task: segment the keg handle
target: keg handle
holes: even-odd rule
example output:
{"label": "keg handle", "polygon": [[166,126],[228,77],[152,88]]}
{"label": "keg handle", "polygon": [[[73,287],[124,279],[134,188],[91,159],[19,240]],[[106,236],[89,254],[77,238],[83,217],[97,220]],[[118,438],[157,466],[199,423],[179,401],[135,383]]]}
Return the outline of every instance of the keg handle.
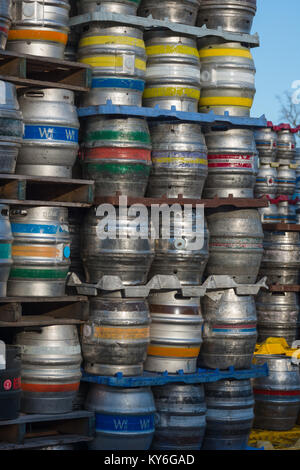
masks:
{"label": "keg handle", "polygon": [[44,98],[44,92],[42,91],[37,91],[31,90],[33,91],[29,91],[24,94],[25,97],[32,98]]}
{"label": "keg handle", "polygon": [[28,326],[23,328],[23,331],[30,332],[35,332],[42,333],[42,327],[40,326]]}
{"label": "keg handle", "polygon": [[13,215],[25,217],[27,216],[27,211],[23,209],[13,209],[10,211],[10,215]]}

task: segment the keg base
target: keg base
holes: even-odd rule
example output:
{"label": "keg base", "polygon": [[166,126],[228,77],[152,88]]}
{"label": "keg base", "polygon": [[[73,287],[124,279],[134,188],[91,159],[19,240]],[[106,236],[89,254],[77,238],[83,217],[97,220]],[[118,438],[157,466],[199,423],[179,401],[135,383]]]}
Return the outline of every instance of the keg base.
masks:
{"label": "keg base", "polygon": [[110,365],[90,363],[86,362],[84,366],[84,370],[88,373],[94,375],[100,375],[113,376],[119,372],[122,372],[123,376],[138,376],[143,374],[143,364],[133,365]]}
{"label": "keg base", "polygon": [[203,198],[207,198],[210,199],[215,197],[224,198],[228,198],[230,194],[235,198],[253,198],[254,196],[253,188],[204,188],[203,194]]}
{"label": "keg base", "polygon": [[[248,434],[247,436],[238,438],[222,438],[218,436],[209,438],[204,438],[203,447],[202,445],[202,450],[242,450],[246,448],[248,441]],[[250,431],[249,429],[249,433],[250,435]]]}
{"label": "keg base", "polygon": [[25,413],[32,414],[55,414],[71,412],[73,405],[73,401],[75,397],[77,392],[65,392],[63,397],[61,397],[62,393],[43,393],[23,392],[21,400],[21,411]]}
{"label": "keg base", "polygon": [[88,444],[90,450],[132,450],[147,450],[150,448],[154,433],[153,431],[151,432],[143,431],[142,435],[131,432],[127,434],[125,430],[124,436],[116,431],[111,433],[99,432],[96,431],[96,435],[93,441]]}
{"label": "keg base", "polygon": [[30,297],[28,296],[39,297],[43,296],[50,297],[60,297],[65,295],[65,281],[43,281],[27,280],[29,281],[21,280],[23,281],[15,280],[9,280],[7,284],[7,296],[17,296],[15,297],[23,296]]}
{"label": "keg base", "polygon": [[53,177],[60,178],[72,178],[72,167],[63,166],[47,165],[27,165],[17,164],[16,169],[16,174],[26,175],[31,176]]}
{"label": "keg base", "polygon": [[161,373],[167,371],[171,374],[176,374],[178,370],[183,370],[184,373],[195,373],[197,366],[197,358],[185,359],[172,358],[160,357],[148,356],[144,365],[144,370],[148,372],[157,372]]}
{"label": "keg base", "polygon": [[45,59],[50,58],[59,59],[63,59],[64,57],[65,44],[59,45],[59,43],[54,43],[42,41],[42,42],[31,40],[32,41],[7,40],[6,50],[13,52],[32,55],[41,57]]}

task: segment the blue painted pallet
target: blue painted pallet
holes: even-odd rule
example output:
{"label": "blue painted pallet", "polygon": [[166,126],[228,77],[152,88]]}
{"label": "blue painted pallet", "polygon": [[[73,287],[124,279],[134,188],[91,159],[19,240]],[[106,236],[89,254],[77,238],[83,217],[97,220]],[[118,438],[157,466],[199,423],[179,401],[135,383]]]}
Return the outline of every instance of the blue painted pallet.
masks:
{"label": "blue painted pallet", "polygon": [[268,369],[267,364],[260,366],[252,366],[251,369],[243,370],[235,370],[233,366],[223,372],[218,369],[213,370],[205,369],[198,369],[196,373],[192,374],[186,374],[181,370],[176,373],[178,374],[170,374],[166,371],[162,374],[145,372],[140,376],[134,376],[124,377],[121,371],[114,376],[99,376],[88,374],[83,371],[82,381],[116,387],[140,387],[164,385],[170,383],[184,383],[188,384],[213,382],[224,379],[236,379],[240,380],[268,376]]}
{"label": "blue painted pallet", "polygon": [[178,111],[173,107],[169,110],[162,109],[157,106],[153,108],[134,106],[113,105],[110,99],[108,100],[105,105],[91,106],[78,108],[78,113],[79,117],[86,117],[96,115],[121,115],[143,117],[150,119],[171,120],[177,119],[182,121],[197,122],[204,124],[215,124],[219,125],[224,124],[243,127],[257,127],[259,128],[267,126],[267,121],[264,115],[258,118],[232,116],[227,113],[223,115],[217,115],[212,111],[208,113],[202,113]]}
{"label": "blue painted pallet", "polygon": [[78,113],[79,117],[84,117],[102,114],[107,115],[123,115],[145,117],[149,119],[176,119],[184,121],[197,122],[204,124],[212,124],[216,123],[223,124],[231,124],[235,126],[252,127],[266,127],[267,121],[264,115],[258,118],[232,116],[225,112],[225,115],[216,115],[213,111],[206,113],[177,111],[175,106],[170,109],[171,110],[161,109],[158,105],[152,108],[146,107],[133,106],[113,105],[110,99],[108,100],[105,105],[91,106],[78,108]]}

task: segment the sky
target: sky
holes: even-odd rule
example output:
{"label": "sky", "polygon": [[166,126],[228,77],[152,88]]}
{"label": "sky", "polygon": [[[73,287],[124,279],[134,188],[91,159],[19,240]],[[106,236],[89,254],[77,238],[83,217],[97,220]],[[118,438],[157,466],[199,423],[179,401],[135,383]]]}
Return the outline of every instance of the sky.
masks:
{"label": "sky", "polygon": [[276,99],[276,95],[282,96],[285,90],[292,91],[291,84],[296,80],[300,80],[300,63],[299,59],[300,39],[300,0],[257,0],[257,12],[253,22],[252,33],[258,33],[260,38],[260,47],[251,49],[257,71],[256,74],[256,93],[251,113],[251,117],[258,117],[263,114],[276,125],[284,121],[280,115],[280,105]]}

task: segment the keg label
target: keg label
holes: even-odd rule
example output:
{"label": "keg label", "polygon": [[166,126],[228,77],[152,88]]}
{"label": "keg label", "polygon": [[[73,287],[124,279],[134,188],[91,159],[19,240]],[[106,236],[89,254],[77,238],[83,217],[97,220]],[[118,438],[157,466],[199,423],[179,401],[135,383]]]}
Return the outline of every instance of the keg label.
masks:
{"label": "keg label", "polygon": [[203,48],[205,49],[200,49],[199,54],[200,59],[201,58],[214,57],[226,56],[225,57],[229,56],[230,57],[242,57],[250,59],[253,59],[251,52],[246,48],[241,49],[237,48]]}
{"label": "keg label", "polygon": [[160,166],[171,167],[175,165],[182,168],[187,167],[197,167],[201,165],[207,166],[206,154],[201,152],[188,152],[166,151],[159,152],[154,150],[152,153],[152,160],[153,164],[159,164]]}
{"label": "keg label", "polygon": [[[245,155],[237,154],[233,155],[225,154],[219,155],[221,154],[210,154],[207,156],[208,160],[208,168],[245,168],[254,169],[254,156],[250,155]],[[213,163],[212,160],[220,160]]]}
{"label": "keg label", "polygon": [[263,147],[273,148],[277,146],[277,142],[267,141],[260,141],[256,140],[256,146]]}
{"label": "keg label", "polygon": [[12,256],[15,257],[51,258],[53,259],[62,260],[64,256],[67,257],[70,255],[66,256],[67,252],[63,245],[51,246],[23,245],[12,245]]}
{"label": "keg label", "polygon": [[12,246],[11,244],[7,244],[3,243],[1,244],[0,245],[0,258],[3,259],[10,259],[12,256]]}
{"label": "keg label", "polygon": [[227,96],[229,97],[206,97],[200,98],[199,103],[200,106],[239,106],[244,107],[251,108],[253,103],[253,99],[251,98],[235,97]]}
{"label": "keg label", "polygon": [[149,133],[136,131],[130,132],[123,131],[105,130],[100,130],[88,133],[87,133],[85,137],[85,142],[96,141],[115,141],[122,142],[127,141],[135,143],[138,142],[149,144],[151,144],[150,135]]}
{"label": "keg label", "polygon": [[[185,346],[172,347],[162,346],[156,346],[151,343],[148,347],[148,353],[147,351],[148,356],[154,356],[171,357],[188,358],[192,358],[197,357],[200,351],[200,347],[193,347],[185,345]],[[199,343],[202,341],[199,339]]]}
{"label": "keg label", "polygon": [[154,431],[154,414],[148,415],[131,416],[117,415],[112,415],[102,414],[96,413],[95,417],[96,419],[96,431],[113,431],[124,432],[128,433],[133,432]]}
{"label": "keg label", "polygon": [[10,275],[10,279],[27,279],[25,278],[34,279],[53,279],[51,280],[57,279],[57,280],[66,278],[68,273],[68,269],[64,270],[47,269],[27,268],[19,268],[15,267],[11,269]]}
{"label": "keg label", "polygon": [[39,234],[42,234],[55,235],[58,233],[69,233],[69,230],[68,225],[64,224],[60,225],[55,224],[51,225],[41,224],[29,224],[15,223],[11,223],[11,228],[13,233]]}
{"label": "keg label", "polygon": [[12,388],[12,381],[9,379],[8,379],[4,381],[3,386],[4,390],[8,391],[9,390]]}
{"label": "keg label", "polygon": [[14,30],[10,29],[8,33],[8,41],[19,40],[23,40],[27,41],[29,40],[46,41],[57,42],[66,45],[68,37],[68,34],[61,33],[56,31],[38,30],[20,29],[22,30]]}
{"label": "keg label", "polygon": [[97,338],[105,339],[128,340],[145,339],[150,338],[150,327],[138,328],[129,328],[113,327],[95,326],[94,329],[94,337]]}
{"label": "keg label", "polygon": [[211,241],[210,243],[210,247],[219,247],[233,249],[250,249],[248,250],[255,249],[263,249],[263,245],[261,240],[259,239],[248,239],[244,238],[246,239],[241,239],[240,242],[235,241],[231,243],[227,242],[228,243],[220,242],[215,242]]}
{"label": "keg label", "polygon": [[158,87],[150,87],[145,89],[143,96],[146,100],[148,98],[167,97],[165,96],[187,97],[192,99],[199,100],[200,96],[200,90],[195,88],[189,88],[182,86],[179,85],[171,87],[166,86]]}
{"label": "keg label", "polygon": [[23,391],[32,392],[42,393],[47,392],[56,392],[77,391],[79,388],[80,382],[63,384],[35,384],[25,383],[21,382],[21,387]]}
{"label": "keg label", "polygon": [[23,139],[26,140],[41,140],[56,141],[73,142],[78,143],[78,129],[73,128],[69,127],[53,126],[49,127],[45,126],[33,125],[25,125],[25,129]]}
{"label": "keg label", "polygon": [[13,377],[9,379],[4,379],[1,383],[1,389],[7,391],[12,390],[10,389],[17,390],[21,388],[21,377]]}
{"label": "keg label", "polygon": [[125,79],[117,78],[93,78],[91,87],[94,88],[116,88],[129,89],[138,91],[143,92],[145,84],[144,80]]}
{"label": "keg label", "polygon": [[[300,390],[269,390],[257,389],[253,389],[253,392],[255,396],[260,396],[264,400],[269,400],[271,401],[275,399],[280,397],[280,401],[284,400],[291,401],[295,401],[299,402],[300,398]],[[259,399],[259,397],[256,398]]]}
{"label": "keg label", "polygon": [[102,160],[112,160],[116,159],[123,160],[133,160],[137,162],[142,161],[151,162],[151,151],[142,149],[128,148],[98,147],[99,148],[86,149],[84,150],[83,159],[86,163],[89,160],[93,161]]}
{"label": "keg label", "polygon": [[250,323],[252,324],[247,324],[227,325],[229,324],[222,325],[218,324],[212,326],[212,332],[218,334],[230,333],[243,334],[256,334],[257,330],[256,327],[256,323]]}
{"label": "keg label", "polygon": [[[116,72],[122,72],[124,67],[124,61],[123,56],[113,55],[105,55],[101,56],[83,57],[79,62],[87,64],[93,67],[113,68],[116,69]],[[136,76],[135,69],[140,70],[144,72],[146,71],[146,61],[135,57],[134,60],[134,68],[131,74]]]}

